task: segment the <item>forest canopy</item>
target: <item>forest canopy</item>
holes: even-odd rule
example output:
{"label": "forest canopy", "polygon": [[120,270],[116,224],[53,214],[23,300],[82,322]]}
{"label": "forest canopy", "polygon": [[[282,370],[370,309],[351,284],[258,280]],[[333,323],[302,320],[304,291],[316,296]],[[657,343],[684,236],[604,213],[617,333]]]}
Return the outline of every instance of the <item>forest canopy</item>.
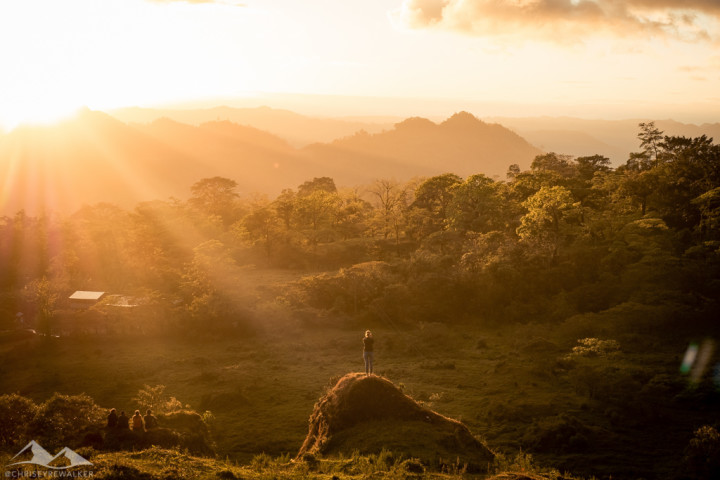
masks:
{"label": "forest canopy", "polygon": [[337,187],[331,177],[313,178],[272,198],[239,192],[236,181],[222,177],[202,178],[190,187],[190,197],[141,203],[129,211],[109,203],[87,205],[68,216],[46,215],[31,217],[22,212],[0,219],[0,307],[6,320],[23,310],[51,331],[52,319],[67,293],[78,289],[128,293],[142,296],[150,304],[175,310],[177,320],[206,330],[236,328],[253,315],[254,301],[239,294],[243,270],[250,266],[302,270],[309,275],[278,296],[296,310],[332,311],[345,315],[370,315],[404,322],[427,320],[452,321],[482,317],[484,322],[552,321],[614,308],[661,304],[682,318],[711,319],[720,297],[720,146],[705,136],[694,138],[666,136],[652,122],[640,124],[639,149],[617,168],[601,155],[574,157],[555,153],[538,154],[528,171],[511,164],[504,182],[478,173],[464,178],[450,173],[404,182],[384,178],[357,188]]}

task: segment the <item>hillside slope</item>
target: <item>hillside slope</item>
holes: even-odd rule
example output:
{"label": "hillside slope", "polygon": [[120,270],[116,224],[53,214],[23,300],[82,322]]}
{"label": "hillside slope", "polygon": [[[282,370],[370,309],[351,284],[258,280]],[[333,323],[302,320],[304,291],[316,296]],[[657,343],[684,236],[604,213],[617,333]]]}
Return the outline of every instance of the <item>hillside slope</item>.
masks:
{"label": "hillside slope", "polygon": [[460,112],[438,124],[423,118],[415,117],[396,124],[392,130],[376,134],[360,132],[353,136],[337,140],[329,144],[310,145],[303,150],[319,161],[361,165],[365,169],[384,171],[386,176],[400,177],[403,171],[412,168],[417,175],[433,175],[450,172],[463,176],[480,173],[504,179],[509,165],[517,164],[526,169],[534,157],[542,152],[518,135],[500,125],[483,122],[467,112]]}

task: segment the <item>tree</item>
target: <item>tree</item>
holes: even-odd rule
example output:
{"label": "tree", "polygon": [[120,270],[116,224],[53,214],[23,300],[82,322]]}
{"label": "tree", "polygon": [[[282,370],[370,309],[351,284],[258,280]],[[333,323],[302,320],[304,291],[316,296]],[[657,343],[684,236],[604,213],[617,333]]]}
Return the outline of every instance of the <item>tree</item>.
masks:
{"label": "tree", "polygon": [[707,192],[697,197],[691,202],[699,209],[700,215],[700,220],[696,228],[701,239],[712,239],[717,240],[720,236],[720,186]]}
{"label": "tree", "polygon": [[34,303],[36,310],[36,318],[38,330],[47,336],[52,333],[53,325],[53,320],[55,313],[55,306],[59,295],[54,291],[50,282],[44,275],[40,280],[35,280],[25,287],[29,294],[30,300]]}
{"label": "tree", "polygon": [[578,173],[577,166],[572,160],[571,156],[552,152],[545,154],[536,156],[531,165],[531,170],[520,172],[519,169],[508,172],[508,178],[511,179],[512,190],[516,198],[520,201],[524,201],[537,192],[543,187],[562,186],[569,188],[576,178]]}
{"label": "tree", "polygon": [[268,259],[271,255],[272,251],[272,245],[275,237],[279,232],[279,220],[275,213],[269,204],[265,203],[261,203],[253,206],[250,212],[243,218],[242,223],[250,238],[253,243],[263,244]]}
{"label": "tree", "polygon": [[192,194],[189,203],[203,213],[219,217],[227,227],[237,219],[237,200],[240,196],[235,192],[238,185],[234,180],[217,176],[215,177],[202,179],[191,186],[191,190]]}
{"label": "tree", "polygon": [[372,213],[372,207],[369,203],[358,196],[357,192],[351,191],[349,192],[344,192],[338,195],[338,207],[335,213],[336,217],[333,223],[333,229],[339,233],[342,237],[345,240],[362,236],[368,227],[368,220]]}
{"label": "tree", "polygon": [[568,218],[572,213],[574,205],[572,194],[568,189],[558,186],[553,187],[543,187],[534,195],[524,202],[523,206],[528,210],[521,220],[521,224],[517,229],[517,233],[523,241],[530,242],[539,247],[550,249],[554,258],[566,232]]}
{"label": "tree", "polygon": [[577,172],[581,179],[588,182],[591,182],[596,172],[608,172],[611,170],[609,158],[601,155],[593,155],[591,156],[584,156],[576,158],[575,161]]}
{"label": "tree", "polygon": [[631,154],[631,157],[624,166],[618,167],[617,172],[623,177],[619,187],[621,193],[633,199],[640,204],[641,215],[645,215],[650,197],[656,191],[658,183],[657,173],[651,166],[647,156],[644,154]]}
{"label": "tree", "polygon": [[298,186],[298,195],[302,197],[307,196],[317,191],[323,191],[327,193],[337,193],[337,189],[333,179],[329,177],[316,177],[313,180],[309,180]]}
{"label": "tree", "polygon": [[339,199],[337,194],[330,193],[322,189],[318,189],[305,196],[298,196],[294,212],[299,231],[304,235],[307,241],[311,246],[316,247],[321,238],[326,238],[332,234],[332,224],[339,206]]}
{"label": "tree", "polygon": [[202,331],[226,329],[237,326],[238,310],[234,301],[238,290],[238,284],[235,272],[236,265],[224,244],[217,240],[212,239],[198,245],[194,250],[194,256],[192,261],[186,268],[182,278],[181,287],[185,296],[187,312],[197,328]]}
{"label": "tree", "polygon": [[637,136],[641,142],[641,147],[646,155],[653,161],[659,160],[660,155],[660,144],[663,137],[663,132],[656,127],[654,121],[639,123],[640,131]]}
{"label": "tree", "polygon": [[414,230],[422,239],[445,228],[447,224],[448,211],[453,195],[452,187],[462,182],[461,178],[455,174],[448,173],[432,177],[422,182],[417,188],[415,192],[415,200],[411,206],[418,210],[412,215],[412,220],[414,224]]}
{"label": "tree", "polygon": [[570,155],[558,154],[554,152],[551,152],[546,154],[536,156],[531,164],[531,170],[537,172],[552,172],[562,177],[572,177],[575,173],[575,168],[571,161],[572,157]]}
{"label": "tree", "polygon": [[469,176],[463,183],[455,184],[452,188],[453,197],[448,208],[448,222],[451,227],[463,232],[471,231],[485,233],[490,231],[503,229],[508,216],[508,204],[502,196],[502,184],[496,182],[483,174]]}
{"label": "tree", "polygon": [[399,243],[399,236],[404,213],[407,208],[408,194],[407,186],[402,185],[394,179],[377,179],[367,190],[374,199],[381,225],[381,231],[385,240],[394,231],[396,243]]}
{"label": "tree", "polygon": [[296,193],[290,189],[284,189],[272,204],[272,207],[284,226],[286,231],[291,230],[291,223],[295,212],[296,204]]}
{"label": "tree", "polygon": [[679,229],[697,229],[702,217],[698,204],[694,200],[720,186],[720,145],[713,145],[712,139],[702,136],[697,138],[673,137],[664,137],[662,157],[664,161],[653,170],[657,178],[656,193],[653,203],[657,210],[670,226]]}

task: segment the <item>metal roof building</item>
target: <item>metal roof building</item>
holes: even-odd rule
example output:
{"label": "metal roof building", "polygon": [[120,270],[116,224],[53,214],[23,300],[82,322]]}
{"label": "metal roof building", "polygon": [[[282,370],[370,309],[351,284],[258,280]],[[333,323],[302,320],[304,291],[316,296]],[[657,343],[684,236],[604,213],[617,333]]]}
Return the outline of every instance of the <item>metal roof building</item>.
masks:
{"label": "metal roof building", "polygon": [[76,301],[96,301],[100,300],[105,293],[106,292],[84,291],[75,291],[69,298],[69,300]]}

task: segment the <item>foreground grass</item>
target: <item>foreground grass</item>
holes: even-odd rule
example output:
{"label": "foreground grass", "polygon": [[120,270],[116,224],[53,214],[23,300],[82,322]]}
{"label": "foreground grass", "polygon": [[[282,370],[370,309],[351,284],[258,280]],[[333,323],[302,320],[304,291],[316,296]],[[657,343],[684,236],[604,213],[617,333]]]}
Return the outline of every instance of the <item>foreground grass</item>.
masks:
{"label": "foreground grass", "polygon": [[[440,472],[427,472],[417,460],[393,456],[391,452],[383,451],[375,455],[358,455],[328,459],[309,456],[302,459],[292,459],[287,455],[274,458],[266,454],[257,455],[247,464],[242,465],[227,459],[223,460],[191,456],[177,451],[154,447],[149,449],[135,452],[98,453],[90,449],[83,449],[82,453],[94,464],[90,467],[78,467],[77,471],[92,471],[92,478],[103,479],[163,480],[168,479],[228,480],[239,479],[253,480],[316,479],[399,479],[447,479],[530,480],[573,480],[571,476],[561,476],[557,471],[540,469],[534,465],[529,455],[519,455],[511,459],[500,457],[493,473],[478,475],[467,474],[461,464]],[[9,455],[0,455],[0,462],[8,464]]]}

